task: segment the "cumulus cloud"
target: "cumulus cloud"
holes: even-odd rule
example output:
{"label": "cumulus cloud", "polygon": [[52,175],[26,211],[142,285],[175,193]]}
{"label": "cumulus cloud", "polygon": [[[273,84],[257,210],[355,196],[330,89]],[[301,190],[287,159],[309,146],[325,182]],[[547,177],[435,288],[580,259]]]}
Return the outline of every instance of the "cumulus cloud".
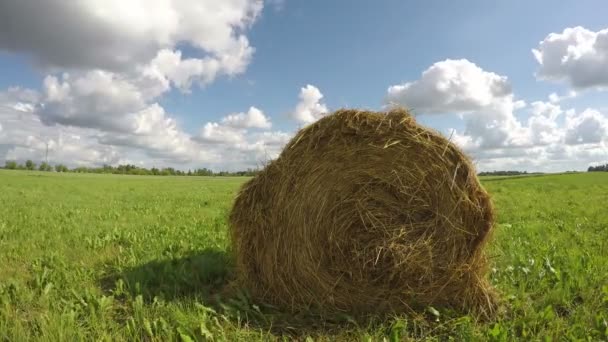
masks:
{"label": "cumulus cloud", "polygon": [[588,110],[581,112],[563,110],[560,104],[562,100],[576,96],[575,91],[563,95],[551,94],[548,101],[535,101],[528,106],[528,120],[521,120],[514,114],[527,106],[523,101],[517,100],[506,77],[482,69],[471,62],[464,60],[448,60],[434,64],[423,72],[420,79],[389,87],[385,101],[390,105],[401,105],[414,110],[418,113],[436,115],[443,113],[457,113],[464,121],[464,129],[450,129],[451,140],[473,155],[482,170],[513,168],[520,169],[553,170],[557,167],[566,169],[568,159],[580,169],[600,156],[608,138],[606,117],[598,111]]}
{"label": "cumulus cloud", "polygon": [[[174,115],[160,105],[162,97],[174,88],[188,94],[194,85],[204,87],[223,75],[231,77],[246,71],[255,50],[250,44],[246,34],[260,15],[263,5],[262,0],[160,0],[108,1],[78,0],[68,3],[60,0],[38,1],[25,0],[17,2],[0,2],[0,51],[26,56],[48,73],[39,92],[14,88],[0,93],[0,106],[6,111],[0,118],[3,128],[2,152],[15,156],[39,153],[42,139],[60,147],[58,136],[62,136],[62,151],[76,151],[79,145],[91,152],[96,162],[139,161],[175,163],[234,163],[237,156],[223,154],[223,146],[252,145],[258,143],[247,130],[252,128],[263,130],[272,127],[269,119],[259,108],[251,107],[247,112],[230,114],[220,123],[209,123],[203,126],[199,135],[193,136],[182,129]],[[75,152],[62,155],[68,163],[94,162]]]}
{"label": "cumulus cloud", "polygon": [[270,128],[272,125],[269,119],[261,110],[257,108],[252,106],[246,113],[237,113],[231,114],[222,119],[222,123],[227,126],[235,128]]}
{"label": "cumulus cloud", "polygon": [[97,128],[108,131],[125,132],[131,131],[135,128],[132,119],[132,114],[145,108],[152,97],[145,93],[130,80],[118,74],[96,70],[82,74],[76,78],[64,73],[62,80],[54,76],[47,76],[44,81],[43,97],[36,110],[43,122],[49,125],[57,124],[90,128]]}
{"label": "cumulus cloud", "polygon": [[587,109],[580,113],[576,113],[573,111],[567,113],[565,127],[565,142],[570,145],[582,144],[599,143],[604,140],[608,140],[608,118],[602,115],[599,111],[591,109]]}
{"label": "cumulus cloud", "polygon": [[577,145],[555,144],[544,147],[538,147],[523,149],[510,149],[487,151],[477,157],[481,162],[478,164],[481,170],[530,170],[545,172],[551,172],[569,170],[581,170],[585,169],[590,165],[601,161],[603,164],[608,158],[607,150],[608,144],[603,143],[589,145],[585,144]]}
{"label": "cumulus cloud", "polygon": [[[222,118],[217,122],[209,122],[202,126],[198,135],[191,138],[206,149],[213,148],[221,148],[222,163],[229,168],[241,168],[265,165],[268,161],[277,157],[282,149],[293,136],[295,132],[274,131],[268,130],[272,125],[269,119],[264,115],[262,111],[251,106],[247,112],[230,114]],[[225,164],[230,160],[230,165]]]}
{"label": "cumulus cloud", "polygon": [[[269,118],[265,116],[263,112],[257,108],[252,106],[247,112],[236,113],[230,114],[222,118],[219,123],[215,122],[207,122],[201,129],[198,136],[193,139],[206,144],[223,144],[230,147],[235,148],[247,146],[256,142],[266,142],[267,141],[274,142],[282,136],[283,132],[277,132],[267,131],[255,133],[250,132],[249,129],[269,129],[272,125]],[[253,138],[255,142],[251,142]]]}
{"label": "cumulus cloud", "polygon": [[528,120],[527,124],[530,140],[532,145],[547,145],[560,142],[563,137],[563,132],[557,123],[557,119],[563,112],[560,106],[550,102],[535,101],[531,103],[531,115]]}
{"label": "cumulus cloud", "polygon": [[[501,146],[490,148],[478,145],[474,136],[456,133],[452,140],[474,156],[482,170],[499,170],[510,169],[548,171],[583,169],[593,162],[608,160],[608,116],[596,110],[589,109],[579,112],[573,109],[565,111],[558,106],[548,102],[536,101],[531,104],[530,110],[531,114],[526,123],[521,125],[524,139],[518,144],[506,144]],[[559,124],[561,117],[564,124]]]}
{"label": "cumulus cloud", "polygon": [[540,79],[566,82],[575,89],[596,88],[608,88],[608,28],[596,32],[577,25],[577,27],[567,28],[560,33],[550,33],[544,40],[540,42],[538,47],[532,50],[533,54],[540,66],[537,75]]}
{"label": "cumulus cloud", "polygon": [[181,51],[175,51],[164,49],[159,51],[157,55],[151,62],[147,70],[157,71],[156,72],[184,92],[189,92],[192,85],[195,81],[201,85],[205,85],[213,81],[222,70],[226,71],[218,60],[211,58],[191,58],[183,59]]}
{"label": "cumulus cloud", "polygon": [[563,101],[566,100],[574,98],[578,95],[576,91],[572,90],[567,93],[568,94],[561,95],[561,96],[556,93],[551,93],[548,97],[548,98],[550,102],[555,104]]}
{"label": "cumulus cloud", "polygon": [[514,116],[514,111],[525,107],[525,102],[516,100],[513,94],[507,77],[486,71],[468,60],[452,60],[448,59],[434,64],[423,72],[420,79],[388,87],[385,101],[390,105],[400,105],[422,114],[445,113],[456,113],[465,115],[465,132],[457,132],[459,140],[465,142],[470,149],[484,148],[496,148],[511,145],[526,145],[526,133],[520,122]]}
{"label": "cumulus cloud", "polygon": [[38,116],[30,111],[19,110],[12,103],[19,103],[26,107],[34,105],[32,103],[22,102],[36,97],[32,91],[13,88],[9,91],[0,92],[0,124],[3,128],[0,132],[0,160],[18,160],[22,161],[26,159],[43,160],[47,145],[49,149],[50,161],[55,162],[68,162],[72,165],[99,165],[105,163],[116,163],[119,159],[119,150],[113,146],[103,146],[97,142],[96,133],[92,130],[88,129],[65,127],[49,127],[44,125]]}
{"label": "cumulus cloud", "polygon": [[396,104],[405,106],[415,111],[427,113],[464,112],[475,111],[493,104],[498,100],[512,95],[511,87],[507,77],[498,75],[494,73],[485,71],[473,63],[465,59],[457,60],[448,59],[434,64],[423,72],[419,80],[391,86],[388,89],[386,101],[390,104]]}
{"label": "cumulus cloud", "polygon": [[[128,163],[150,167],[152,166],[209,167],[216,169],[234,170],[260,166],[270,159],[275,158],[294,133],[279,131],[270,131],[271,123],[266,116],[261,120],[262,111],[252,106],[247,112],[227,115],[217,123],[211,122],[204,124],[199,135],[192,136],[181,130],[176,120],[166,113],[163,107],[157,104],[148,105],[142,109],[127,116],[128,128],[117,131],[74,125],[46,125],[36,112],[16,110],[14,103],[20,103],[24,106],[34,106],[38,96],[35,92],[12,87],[10,91],[0,92],[0,160],[43,160],[47,144],[49,148],[49,158],[52,163],[65,163],[71,166],[99,166],[103,164]],[[33,102],[25,102],[29,97]]]}
{"label": "cumulus cloud", "polygon": [[309,124],[315,122],[326,114],[327,114],[328,110],[327,106],[321,102],[324,96],[323,95],[318,88],[309,84],[300,89],[299,100],[292,114],[292,118],[298,122],[304,124]]}
{"label": "cumulus cloud", "polygon": [[0,90],[0,109],[5,111],[8,109],[15,109],[16,105],[20,103],[25,106],[37,102],[39,97],[39,93],[33,90],[25,88],[17,87],[10,87],[5,90]]}
{"label": "cumulus cloud", "polygon": [[[102,130],[98,128],[73,125],[46,125],[36,112],[19,110],[12,105],[20,96],[19,92],[0,92],[0,122],[5,129],[0,134],[0,145],[5,146],[4,155],[0,155],[0,159],[17,159],[22,160],[28,158],[41,160],[48,145],[52,161],[66,163],[72,165],[89,165],[114,164],[132,155],[138,155],[139,160],[163,159],[166,163],[183,162],[211,162],[216,155],[202,149],[191,140],[190,136],[180,130],[175,120],[166,115],[163,108],[157,105],[150,106],[127,117],[132,120],[130,130],[114,131]],[[32,103],[17,102],[32,108]]]}
{"label": "cumulus cloud", "polygon": [[202,128],[200,134],[197,138],[200,142],[209,143],[234,144],[244,141],[245,130],[240,129],[236,129],[232,127],[223,125],[213,122],[207,122]]}
{"label": "cumulus cloud", "polygon": [[78,68],[87,69],[98,68],[115,71],[124,71],[135,65],[148,63],[162,49],[174,47],[178,44],[188,44],[206,56],[216,61],[228,73],[239,73],[247,65],[254,50],[243,33],[258,17],[263,7],[261,0],[228,0],[224,1],[204,0],[199,1],[177,0],[135,0],[131,1],[111,0],[104,1],[86,0],[67,1],[59,0],[49,0],[42,2],[34,0],[4,1],[0,3],[0,49],[27,54],[41,65],[65,68]]}

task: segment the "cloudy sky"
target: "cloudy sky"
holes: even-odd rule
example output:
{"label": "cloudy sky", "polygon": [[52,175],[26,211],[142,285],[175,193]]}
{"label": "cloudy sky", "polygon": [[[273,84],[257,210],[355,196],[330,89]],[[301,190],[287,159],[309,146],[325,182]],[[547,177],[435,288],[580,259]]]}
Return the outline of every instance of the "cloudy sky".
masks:
{"label": "cloudy sky", "polygon": [[229,0],[0,0],[0,160],[42,160],[48,145],[50,162],[73,166],[129,163],[150,167],[237,169],[257,166],[274,157],[297,129],[315,121],[329,111],[344,107],[380,110],[394,104],[410,107],[419,121],[440,131],[467,150],[480,170],[506,169],[536,171],[582,170],[597,162],[608,162],[608,3],[604,1],[504,1],[470,0],[457,2],[438,0],[417,1]]}

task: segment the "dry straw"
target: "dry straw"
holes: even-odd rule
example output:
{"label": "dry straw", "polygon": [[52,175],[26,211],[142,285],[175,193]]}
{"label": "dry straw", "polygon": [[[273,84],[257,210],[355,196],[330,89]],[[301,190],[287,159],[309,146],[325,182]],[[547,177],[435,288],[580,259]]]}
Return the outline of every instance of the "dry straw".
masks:
{"label": "dry straw", "polygon": [[423,127],[404,109],[394,109],[384,113],[354,110],[339,110],[304,128],[289,142],[278,158],[242,187],[230,215],[231,235],[236,256],[238,280],[257,299],[292,312],[313,311],[328,314],[344,312],[353,315],[402,313],[422,309],[428,305],[449,307],[490,315],[495,309],[494,293],[485,277],[487,266],[484,248],[493,226],[494,214],[490,198],[479,182],[474,168],[467,157],[452,143],[437,133]]}

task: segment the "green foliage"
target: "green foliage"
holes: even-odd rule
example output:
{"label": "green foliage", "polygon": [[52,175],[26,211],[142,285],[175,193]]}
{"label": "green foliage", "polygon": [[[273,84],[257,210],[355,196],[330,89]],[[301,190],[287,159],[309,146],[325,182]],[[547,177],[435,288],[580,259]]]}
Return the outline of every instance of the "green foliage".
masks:
{"label": "green foliage", "polygon": [[52,171],[52,166],[45,162],[42,162],[39,166],[38,170],[47,172]]}
{"label": "green foliage", "polygon": [[58,172],[67,172],[69,171],[67,167],[65,165],[61,164],[57,164],[56,166],[55,164],[55,171]]}
{"label": "green foliage", "polygon": [[5,169],[9,169],[14,170],[18,168],[18,165],[16,161],[11,161],[7,160],[6,162],[5,160]]}
{"label": "green foliage", "polygon": [[27,160],[25,164],[25,168],[28,170],[35,170],[36,166],[36,164],[31,160]]}
{"label": "green foliage", "polygon": [[[257,174],[260,171],[256,169],[248,169],[244,171],[236,171],[232,172],[224,171],[215,172],[206,168],[202,168],[194,170],[188,170],[187,172],[170,167],[160,169],[153,167],[150,169],[129,164],[119,165],[118,166],[104,165],[101,167],[90,167],[80,166],[70,169],[63,164],[57,164],[53,167],[46,162],[42,162],[38,168],[39,171],[52,171],[53,169],[57,172],[90,173],[101,174],[145,175],[170,176],[219,176],[223,177],[232,176],[240,177],[247,176],[249,177]],[[16,162],[6,160],[4,169],[21,170],[36,170],[36,164],[29,159],[24,166]]]}
{"label": "green foliage", "polygon": [[485,171],[487,172],[481,172],[477,175],[482,176],[507,176],[524,175],[528,175],[527,171],[520,172],[522,171]]}
{"label": "green foliage", "polygon": [[608,162],[607,164],[594,166],[589,166],[588,170],[586,171],[591,172],[608,172]]}
{"label": "green foliage", "polygon": [[290,316],[249,300],[246,293],[224,294],[221,290],[234,277],[225,217],[244,178],[192,177],[124,177],[109,175],[0,171],[0,311],[0,341],[129,340],[165,341],[244,340],[284,340],[280,333],[299,334],[298,340],[352,340],[375,341],[431,340],[476,341],[545,340],[579,340],[600,341],[608,339],[608,214],[605,208],[608,179],[607,173],[552,175],[507,179],[483,178],[484,184],[493,195],[498,212],[498,223],[494,241],[491,245],[492,265],[490,280],[503,295],[503,311],[495,321],[483,322],[442,307],[430,307],[418,315],[360,325],[343,318],[326,318],[338,323],[318,324],[318,320],[304,315]]}

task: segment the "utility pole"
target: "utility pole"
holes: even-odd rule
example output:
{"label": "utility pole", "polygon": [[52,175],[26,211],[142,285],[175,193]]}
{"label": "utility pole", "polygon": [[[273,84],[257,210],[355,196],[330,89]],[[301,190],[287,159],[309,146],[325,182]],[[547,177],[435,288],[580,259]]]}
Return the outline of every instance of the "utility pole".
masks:
{"label": "utility pole", "polygon": [[46,145],[45,160],[45,162],[48,166],[48,148],[49,144],[47,140]]}

